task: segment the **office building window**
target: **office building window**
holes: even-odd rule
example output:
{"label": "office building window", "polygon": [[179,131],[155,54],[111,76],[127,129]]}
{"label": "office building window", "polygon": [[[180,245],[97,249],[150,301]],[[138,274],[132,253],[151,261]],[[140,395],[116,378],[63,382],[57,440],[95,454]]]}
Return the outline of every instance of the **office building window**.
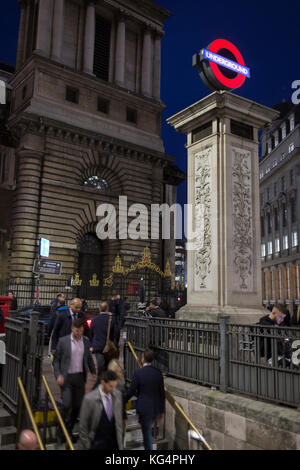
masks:
{"label": "office building window", "polygon": [[268,244],[268,255],[272,255],[273,253],[273,245],[272,241],[269,241]]}
{"label": "office building window", "polygon": [[281,239],[277,238],[275,240],[275,253],[281,252],[280,251],[280,240]]}
{"label": "office building window", "polygon": [[264,257],[266,256],[266,248],[265,244],[262,244],[261,247],[261,256]]}
{"label": "office building window", "polygon": [[282,191],[286,191],[286,180],[285,176],[282,176],[281,179],[281,189]]}
{"label": "office building window", "polygon": [[283,238],[283,250],[284,250],[288,249],[289,245],[288,244],[288,235],[284,235]]}
{"label": "office building window", "polygon": [[294,116],[292,116],[289,121],[290,123],[290,131],[293,131],[295,126],[295,121]]}
{"label": "office building window", "polygon": [[126,113],[126,118],[128,122],[132,123],[137,124],[137,111],[133,109],[129,108],[128,107]]}
{"label": "office building window", "polygon": [[284,125],[281,127],[282,131],[282,138],[283,140],[286,136],[286,125]]}
{"label": "office building window", "polygon": [[292,233],[292,246],[294,247],[298,246],[298,232],[296,231]]}
{"label": "office building window", "polygon": [[294,169],[291,169],[290,172],[290,185],[294,185],[295,183],[295,173]]}
{"label": "office building window", "polygon": [[287,207],[285,203],[283,203],[282,206],[282,211],[283,223],[283,227],[286,227],[287,225],[288,218],[288,214]]}
{"label": "office building window", "polygon": [[276,232],[279,228],[279,223],[278,208],[274,208],[274,224],[275,230]]}
{"label": "office building window", "polygon": [[267,201],[271,200],[270,199],[270,188],[267,188]]}
{"label": "office building window", "polygon": [[67,86],[66,89],[66,100],[73,103],[78,104],[79,100],[79,91],[78,89]]}
{"label": "office building window", "polygon": [[100,16],[96,16],[95,33],[94,63],[93,71],[96,76],[97,77],[108,82],[109,76],[110,47],[111,29],[111,23],[105,19]]}
{"label": "office building window", "polygon": [[291,221],[292,223],[296,222],[297,219],[296,214],[296,201],[297,200],[293,199],[291,201]]}
{"label": "office building window", "polygon": [[277,186],[277,182],[275,182],[274,185],[274,197],[278,196],[277,195],[277,190],[278,192]]}
{"label": "office building window", "polygon": [[264,218],[265,217],[261,216],[261,237],[264,237],[265,235],[264,222]]}
{"label": "office building window", "polygon": [[98,100],[98,104],[97,108],[99,112],[106,114],[110,113],[109,112],[109,101],[103,99],[99,97]]}
{"label": "office building window", "polygon": [[271,215],[269,212],[267,215],[268,234],[271,234],[272,230],[272,222]]}
{"label": "office building window", "polygon": [[260,203],[262,207],[264,203],[264,195],[262,192],[260,195]]}

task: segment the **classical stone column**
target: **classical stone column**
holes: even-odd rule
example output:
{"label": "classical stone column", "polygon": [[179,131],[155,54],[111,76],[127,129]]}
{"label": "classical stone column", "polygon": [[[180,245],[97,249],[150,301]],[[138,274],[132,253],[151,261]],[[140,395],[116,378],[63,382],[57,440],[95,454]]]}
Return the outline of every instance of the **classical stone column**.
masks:
{"label": "classical stone column", "polygon": [[146,28],[144,34],[143,48],[142,61],[142,69],[141,90],[142,94],[148,97],[152,97],[152,48],[153,50],[152,41],[152,34],[150,28]]}
{"label": "classical stone column", "polygon": [[[188,135],[188,201],[191,211],[188,224],[195,234],[189,234],[187,258],[188,266],[188,278],[187,305],[177,312],[176,318],[208,321],[218,321],[220,314],[230,315],[230,321],[240,323],[256,322],[263,313],[262,309],[260,233],[259,180],[258,151],[258,130],[278,117],[278,113],[274,110],[229,92],[214,92],[167,120],[178,131]],[[241,129],[232,127],[233,121],[238,122]],[[243,133],[247,132],[248,138]]]}
{"label": "classical stone column", "polygon": [[11,247],[10,266],[10,275],[13,277],[32,278],[33,263],[37,253],[36,248],[36,243],[39,220],[40,186],[41,182],[42,152],[32,151],[26,149],[18,152],[18,166],[17,187],[12,216],[13,236]]}
{"label": "classical stone column", "polygon": [[125,44],[126,29],[125,16],[122,12],[118,19],[117,25],[116,42],[115,70],[115,83],[120,86],[124,86],[125,82]]}
{"label": "classical stone column", "polygon": [[83,71],[89,74],[93,74],[94,57],[95,37],[95,3],[96,2],[92,1],[88,3],[86,13],[85,33],[84,42],[84,60]]}
{"label": "classical stone column", "polygon": [[54,10],[53,23],[52,47],[52,51],[51,58],[54,60],[60,61],[61,57],[63,40],[64,24],[64,0],[55,0]]}
{"label": "classical stone column", "polygon": [[38,18],[37,35],[35,53],[48,57],[50,56],[51,42],[51,30],[52,22],[53,4],[53,0],[39,0]]}
{"label": "classical stone column", "polygon": [[160,100],[161,78],[161,43],[162,33],[158,32],[157,32],[155,36],[154,45],[154,61],[153,82],[153,96],[156,100]]}
{"label": "classical stone column", "polygon": [[27,6],[24,0],[19,0],[20,10],[20,20],[19,27],[18,44],[17,55],[16,64],[16,68],[17,70],[21,67],[24,62],[25,44],[25,39],[26,17],[26,10]]}

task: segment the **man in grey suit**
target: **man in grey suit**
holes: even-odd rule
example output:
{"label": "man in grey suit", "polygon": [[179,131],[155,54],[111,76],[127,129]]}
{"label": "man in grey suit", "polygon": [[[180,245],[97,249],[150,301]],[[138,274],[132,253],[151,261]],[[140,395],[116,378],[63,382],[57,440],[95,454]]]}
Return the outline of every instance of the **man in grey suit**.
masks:
{"label": "man in grey suit", "polygon": [[123,400],[121,392],[116,389],[117,383],[117,376],[115,372],[108,370],[103,372],[100,385],[91,392],[85,395],[82,404],[80,412],[79,433],[79,449],[84,450],[123,450],[123,432],[124,428],[123,415]]}
{"label": "man in grey suit", "polygon": [[[61,412],[62,418],[66,421],[69,411],[72,410],[70,418],[66,424],[68,431],[71,435],[75,423],[78,416],[82,400],[85,393],[85,385],[87,378],[88,368],[96,380],[96,371],[93,359],[90,350],[90,344],[89,339],[83,336],[84,328],[83,319],[74,319],[72,325],[72,333],[59,339],[53,364],[54,372],[58,384],[61,388],[62,404],[62,408]],[[57,436],[59,444],[62,440],[62,434],[60,429]]]}

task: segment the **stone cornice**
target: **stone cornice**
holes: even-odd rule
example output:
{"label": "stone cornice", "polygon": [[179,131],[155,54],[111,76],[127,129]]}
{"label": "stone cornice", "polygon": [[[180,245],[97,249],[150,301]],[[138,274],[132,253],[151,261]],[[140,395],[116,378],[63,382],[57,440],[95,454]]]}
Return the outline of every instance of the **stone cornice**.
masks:
{"label": "stone cornice", "polygon": [[280,114],[272,109],[255,102],[229,92],[222,91],[220,92],[214,92],[176,114],[167,119],[167,123],[175,128],[178,132],[187,133],[191,131],[191,126],[195,128],[195,122],[201,125],[201,121],[206,122],[210,116],[219,116],[243,119],[246,123],[258,128],[262,128],[266,124],[275,119]]}
{"label": "stone cornice", "polygon": [[61,141],[109,154],[115,154],[119,156],[129,158],[135,161],[145,162],[158,167],[164,168],[173,163],[175,158],[162,153],[137,146],[120,140],[83,129],[74,127],[48,118],[38,117],[24,113],[20,116],[16,117],[9,122],[9,127],[12,133],[20,139],[25,135],[29,133],[41,136],[46,136],[53,137]]}

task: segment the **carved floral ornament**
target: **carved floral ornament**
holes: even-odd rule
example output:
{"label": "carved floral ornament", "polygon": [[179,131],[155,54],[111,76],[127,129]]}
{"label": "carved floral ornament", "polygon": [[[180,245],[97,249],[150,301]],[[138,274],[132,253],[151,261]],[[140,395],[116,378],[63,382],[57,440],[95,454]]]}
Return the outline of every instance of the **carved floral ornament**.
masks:
{"label": "carved floral ornament", "polygon": [[170,266],[170,262],[169,259],[166,263],[164,272],[155,264],[151,260],[151,252],[149,248],[150,247],[146,247],[143,252],[142,261],[133,264],[127,268],[123,266],[121,258],[119,255],[116,256],[114,265],[111,273],[108,277],[104,279],[103,285],[106,287],[112,287],[114,274],[120,274],[124,276],[139,269],[143,269],[147,268],[152,270],[158,273],[163,278],[172,277]]}
{"label": "carved floral ornament", "polygon": [[195,290],[203,289],[207,288],[208,278],[211,272],[211,249],[212,245],[211,236],[211,195],[212,191],[211,184],[211,154],[212,148],[211,146],[195,154],[195,230],[197,234],[197,239],[195,242],[195,262],[194,269],[196,286],[195,284]]}
{"label": "carved floral ornament", "polygon": [[253,260],[252,247],[253,243],[252,234],[252,209],[251,198],[252,194],[251,181],[251,153],[247,151],[237,149],[233,149],[232,160],[233,194],[232,192],[233,202],[233,259],[235,272],[239,278],[240,289],[249,289],[248,283],[249,277],[252,273]]}

